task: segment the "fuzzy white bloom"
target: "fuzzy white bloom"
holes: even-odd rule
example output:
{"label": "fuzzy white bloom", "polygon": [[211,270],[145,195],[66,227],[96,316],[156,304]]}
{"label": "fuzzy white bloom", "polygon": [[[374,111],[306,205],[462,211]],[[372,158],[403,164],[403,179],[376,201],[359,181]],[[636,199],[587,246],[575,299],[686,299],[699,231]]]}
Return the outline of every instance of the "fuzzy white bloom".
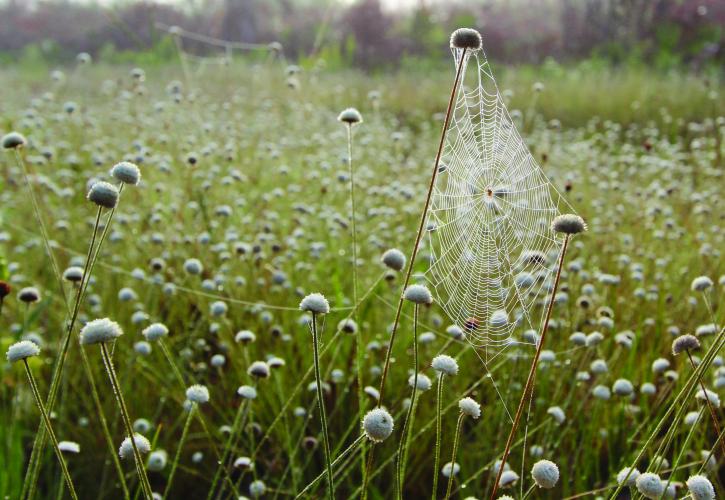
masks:
{"label": "fuzzy white bloom", "polygon": [[257,395],[257,391],[254,387],[247,385],[241,385],[237,390],[238,395],[245,399],[256,399]]}
{"label": "fuzzy white bloom", "polygon": [[431,293],[427,287],[423,285],[415,284],[409,286],[404,293],[404,298],[416,304],[431,304],[433,300]]}
{"label": "fuzzy white bloom", "polygon": [[148,341],[155,341],[167,336],[169,332],[167,327],[161,323],[153,323],[142,330],[142,334],[146,339]]}
{"label": "fuzzy white bloom", "polygon": [[541,460],[536,462],[532,468],[531,473],[532,477],[537,485],[541,488],[549,489],[554,487],[558,481],[559,477],[559,470],[556,464],[548,460]]}
{"label": "fuzzy white bloom", "polygon": [[659,499],[665,491],[665,486],[658,475],[654,473],[646,472],[640,475],[639,475],[635,482],[637,490],[646,498],[651,499]]}
{"label": "fuzzy white bloom", "polygon": [[136,164],[124,161],[114,165],[111,171],[111,175],[117,180],[126,184],[136,185],[139,183],[141,176],[139,168]]}
{"label": "fuzzy white bloom", "polygon": [[360,113],[357,109],[351,107],[343,110],[338,116],[338,121],[351,125],[355,125],[363,122],[363,119]]}
{"label": "fuzzy white bloom", "polygon": [[27,359],[27,358],[39,355],[40,349],[37,344],[29,340],[22,340],[22,341],[12,344],[8,349],[6,354],[7,360],[11,363]]}
{"label": "fuzzy white bloom", "polygon": [[714,500],[716,496],[714,488],[712,484],[705,476],[699,475],[693,475],[686,482],[688,489],[693,500]]}
{"label": "fuzzy white bloom", "polygon": [[451,464],[451,462],[447,462],[442,468],[441,473],[444,477],[448,478],[452,475],[455,476],[459,473],[460,469],[460,464],[456,463]]}
{"label": "fuzzy white bloom", "polygon": [[519,475],[512,470],[504,470],[499,481],[499,487],[504,487],[512,485],[519,479]]}
{"label": "fuzzy white bloom", "polygon": [[377,443],[383,441],[391,435],[394,427],[394,422],[392,417],[384,408],[375,408],[367,413],[364,417],[362,424],[365,435],[372,441]]}
{"label": "fuzzy white bloom", "polygon": [[[134,441],[138,450],[142,454],[148,454],[151,450],[151,444],[147,438],[140,434],[136,433],[134,436]],[[119,455],[121,459],[127,459],[133,457],[133,447],[130,438],[126,437],[122,443],[119,449]]]}
{"label": "fuzzy white bloom", "polygon": [[632,472],[630,474],[630,467],[625,467],[617,474],[616,478],[619,485],[623,485],[629,487],[635,487],[636,481],[640,474],[639,470],[636,468],[632,468]]}
{"label": "fuzzy white bloom", "polygon": [[405,267],[406,261],[406,256],[399,250],[394,248],[388,250],[384,252],[380,260],[389,268],[396,271],[401,271]]}
{"label": "fuzzy white bloom", "polygon": [[634,391],[633,384],[629,380],[625,379],[617,379],[614,383],[612,388],[612,392],[619,396],[630,396]]}
{"label": "fuzzy white bloom", "polygon": [[547,409],[547,414],[551,415],[557,422],[558,424],[562,424],[566,419],[565,413],[564,412],[560,407],[556,406]]}
{"label": "fuzzy white bloom", "polygon": [[457,375],[459,367],[457,361],[453,358],[445,354],[441,354],[432,359],[432,365],[433,369],[440,373],[450,376],[454,376]]}
{"label": "fuzzy white bloom", "polygon": [[[417,390],[424,392],[427,391],[432,387],[432,383],[429,377],[422,373],[418,373],[417,378]],[[416,382],[415,374],[409,377],[408,382],[409,386],[413,387]]]}
{"label": "fuzzy white bloom", "polygon": [[320,293],[312,293],[303,298],[299,306],[302,311],[311,312],[314,314],[327,314],[330,310],[329,304],[326,298]]}
{"label": "fuzzy white bloom", "polygon": [[208,402],[210,397],[208,388],[203,385],[196,384],[187,388],[186,393],[186,397],[188,400],[198,404],[203,404]]}
{"label": "fuzzy white bloom", "polygon": [[267,489],[266,484],[261,480],[256,480],[249,484],[249,492],[250,496],[254,498],[258,498],[262,496],[266,493]]}
{"label": "fuzzy white bloom", "polygon": [[249,375],[260,378],[267,378],[270,374],[270,370],[269,366],[266,362],[262,361],[254,361],[250,366],[247,371]]}
{"label": "fuzzy white bloom", "polygon": [[121,336],[123,332],[119,324],[107,318],[101,318],[89,322],[80,330],[80,343],[83,345],[108,342],[116,339]]}
{"label": "fuzzy white bloom", "polygon": [[93,184],[88,192],[87,199],[100,207],[111,209],[115,208],[118,202],[119,194],[118,188],[110,183],[104,181],[100,181]]}
{"label": "fuzzy white bloom", "polygon": [[587,230],[587,225],[581,217],[575,214],[565,214],[557,216],[553,220],[551,226],[552,231],[571,235],[583,232]]}
{"label": "fuzzy white bloom", "polygon": [[719,408],[721,403],[720,399],[718,394],[708,389],[700,389],[696,394],[696,398],[704,402],[710,401],[708,402],[715,408]]}
{"label": "fuzzy white bloom", "polygon": [[692,281],[691,288],[692,291],[703,292],[707,290],[712,287],[714,283],[709,277],[705,276],[698,276]]}
{"label": "fuzzy white bloom", "polygon": [[163,450],[155,450],[149,454],[147,461],[147,466],[149,470],[156,472],[162,471],[166,467],[168,459],[167,451]]}
{"label": "fuzzy white bloom", "polygon": [[479,403],[469,397],[465,397],[459,401],[459,408],[463,414],[470,416],[475,419],[479,418],[481,414],[481,408]]}
{"label": "fuzzy white bloom", "polygon": [[58,444],[58,448],[63,452],[69,453],[73,453],[77,454],[80,453],[80,446],[78,443],[71,441],[60,441]]}
{"label": "fuzzy white bloom", "polygon": [[250,457],[243,456],[235,459],[233,466],[236,468],[250,469],[253,468],[253,463]]}

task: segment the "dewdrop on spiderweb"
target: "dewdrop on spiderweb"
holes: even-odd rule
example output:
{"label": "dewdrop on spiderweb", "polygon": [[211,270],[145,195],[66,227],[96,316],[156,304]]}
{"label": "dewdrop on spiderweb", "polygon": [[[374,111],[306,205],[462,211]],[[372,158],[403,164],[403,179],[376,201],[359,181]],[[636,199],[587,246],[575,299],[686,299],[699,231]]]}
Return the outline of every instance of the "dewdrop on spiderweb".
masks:
{"label": "dewdrop on spiderweb", "polygon": [[39,355],[40,349],[38,345],[31,341],[27,340],[23,340],[13,344],[8,349],[6,355],[8,362],[13,363],[18,361],[27,359],[27,358]]}
{"label": "dewdrop on spiderweb", "polygon": [[699,475],[692,475],[686,482],[687,487],[693,500],[714,500],[716,496],[714,488],[711,482],[705,476]]}
{"label": "dewdrop on spiderweb", "polygon": [[[134,441],[139,452],[139,453],[146,454],[151,451],[151,444],[147,438],[140,434],[136,433],[134,436]],[[129,437],[126,437],[123,441],[119,449],[119,457],[123,459],[133,458],[133,446]]]}
{"label": "dewdrop on spiderweb", "polygon": [[115,208],[118,202],[119,192],[117,187],[105,181],[98,181],[92,185],[86,198],[100,207],[111,209]]}
{"label": "dewdrop on spiderweb", "polygon": [[367,413],[364,417],[362,423],[364,432],[368,439],[376,443],[382,442],[391,435],[394,427],[394,422],[392,417],[384,408],[375,408]]}
{"label": "dewdrop on spiderweb", "polygon": [[559,480],[559,470],[556,464],[548,460],[540,460],[534,464],[531,470],[531,475],[538,487],[548,489],[553,488]]}
{"label": "dewdrop on spiderweb", "polygon": [[107,318],[103,318],[90,321],[80,330],[80,343],[83,345],[108,342],[114,340],[122,335],[123,332],[119,324]]}

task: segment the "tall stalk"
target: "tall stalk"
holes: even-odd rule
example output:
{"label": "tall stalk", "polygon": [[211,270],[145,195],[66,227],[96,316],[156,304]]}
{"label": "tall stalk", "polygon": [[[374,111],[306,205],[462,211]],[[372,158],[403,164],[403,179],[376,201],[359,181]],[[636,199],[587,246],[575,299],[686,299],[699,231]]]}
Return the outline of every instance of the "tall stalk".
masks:
{"label": "tall stalk", "polygon": [[459,444],[462,424],[465,415],[462,411],[458,418],[454,439],[452,455],[451,462],[451,472],[449,476],[448,481],[445,498],[447,500],[450,498],[452,487],[454,475],[455,462]]}
{"label": "tall stalk", "polygon": [[506,445],[491,493],[490,499],[493,500],[498,489],[499,484],[508,456],[510,452],[514,437],[519,424],[528,395],[533,392],[534,381],[539,358],[541,353],[548,330],[551,315],[555,301],[555,296],[559,285],[564,258],[567,250],[570,235],[566,234],[563,242],[558,261],[556,275],[553,287],[550,295],[541,335],[539,339],[536,352],[531,364],[524,390],[521,396],[511,429],[507,439]]}
{"label": "tall stalk", "polygon": [[379,390],[379,400],[381,404],[384,400],[384,391],[390,364],[391,355],[400,319],[404,299],[403,292],[408,286],[411,277],[414,264],[418,251],[423,232],[433,190],[437,176],[441,157],[447,131],[450,121],[456,94],[463,68],[467,60],[467,49],[463,49],[458,65],[454,82],[449,99],[446,114],[442,131],[424,206],[422,211],[418,230],[411,254],[409,259],[404,282],[402,288],[390,337],[386,352]]}
{"label": "tall stalk", "polygon": [[191,402],[191,406],[186,417],[181,437],[179,441],[178,445],[168,478],[166,487],[163,496],[163,500],[167,498],[172,486],[173,479],[178,465],[184,444],[186,440],[192,419],[193,414],[196,409],[197,403]]}
{"label": "tall stalk", "polygon": [[442,401],[443,393],[442,389],[443,385],[444,373],[445,372],[441,371],[438,378],[438,383],[436,405],[436,438],[434,456],[434,461],[433,482],[431,499],[435,500],[437,495],[439,469],[440,465],[440,455],[442,426]]}
{"label": "tall stalk", "polygon": [[326,467],[329,487],[328,494],[330,500],[334,500],[334,479],[332,473],[330,445],[323,393],[322,383],[319,364],[319,356],[317,324],[316,313],[313,313],[311,326],[313,339],[313,352],[318,404],[319,408],[323,437]]}
{"label": "tall stalk", "polygon": [[401,433],[401,438],[397,454],[396,482],[397,492],[397,498],[402,500],[403,496],[404,472],[406,453],[409,435],[408,426],[411,425],[411,421],[415,405],[418,381],[418,347],[417,332],[419,305],[415,303],[414,312],[413,349],[414,364],[414,371],[412,392],[408,409]]}

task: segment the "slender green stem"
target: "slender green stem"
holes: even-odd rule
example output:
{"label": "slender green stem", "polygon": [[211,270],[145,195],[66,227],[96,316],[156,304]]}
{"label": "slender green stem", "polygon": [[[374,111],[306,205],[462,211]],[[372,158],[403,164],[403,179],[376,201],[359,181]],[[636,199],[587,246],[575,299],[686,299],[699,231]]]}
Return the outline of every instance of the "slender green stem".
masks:
{"label": "slender green stem", "polygon": [[313,341],[313,353],[315,374],[317,390],[317,396],[322,428],[326,467],[329,486],[328,492],[330,500],[334,500],[334,479],[332,473],[330,445],[329,438],[322,383],[320,372],[319,361],[318,338],[316,313],[313,313],[311,326]]}
{"label": "slender green stem", "polygon": [[436,407],[436,439],[434,455],[433,485],[431,498],[435,500],[437,496],[438,480],[440,461],[441,438],[442,430],[442,420],[441,416],[442,412],[443,385],[444,373],[440,372],[438,379]]}
{"label": "slender green stem", "polygon": [[417,333],[419,306],[416,302],[414,310],[413,347],[413,356],[414,360],[413,367],[414,371],[412,392],[407,413],[403,426],[397,456],[396,478],[397,498],[402,500],[403,496],[404,472],[405,460],[409,434],[408,427],[411,423],[412,415],[414,410],[418,381],[418,346]]}
{"label": "slender green stem", "polygon": [[235,415],[231,431],[222,452],[222,458],[216,471],[209,491],[206,499],[211,499],[216,488],[217,483],[221,474],[222,469],[226,468],[232,451],[234,439],[235,438],[240,427],[240,423],[245,412],[244,411],[245,407],[249,404],[249,400],[245,399],[240,404]]}
{"label": "slender green stem", "polygon": [[[701,378],[697,378],[711,416],[716,436],[720,436],[720,426],[718,422],[718,418],[714,408],[704,384]],[[690,350],[686,350],[687,355],[693,370],[696,370],[696,366],[692,357],[689,351]],[[722,451],[724,457],[725,455],[725,442],[719,441]]]}
{"label": "slender green stem", "polygon": [[701,417],[704,412],[705,407],[702,407],[698,415],[698,419],[691,427],[688,433],[684,442],[680,448],[680,451],[677,456],[672,466],[672,472],[669,476],[667,481],[665,485],[665,490],[660,498],[662,499],[666,498],[667,494],[667,490],[674,476],[674,472],[677,471],[680,461],[685,451],[688,450],[688,446],[692,438],[697,427],[697,423]]}
{"label": "slender green stem", "polygon": [[453,483],[455,462],[459,444],[462,425],[463,419],[465,415],[461,413],[458,418],[454,439],[452,455],[451,462],[451,472],[449,476],[448,481],[445,498],[445,500],[448,500],[450,497]]}
{"label": "slender green stem", "polygon": [[163,499],[167,498],[172,486],[174,477],[188,433],[194,412],[196,409],[197,403],[192,402],[186,417],[182,433],[175,455],[167,481],[167,485],[164,492]]}
{"label": "slender green stem", "polygon": [[73,483],[68,470],[66,462],[59,447],[57,439],[53,430],[49,416],[44,406],[34,378],[27,362],[27,358],[22,360],[25,368],[36,403],[39,409],[48,434],[50,436],[53,447],[61,467],[71,497],[75,500],[78,498],[75,491]]}
{"label": "slender green stem", "polygon": [[564,239],[558,261],[556,275],[550,296],[542,329],[542,333],[539,339],[536,352],[531,364],[530,370],[527,379],[510,431],[500,466],[493,485],[490,500],[494,499],[499,485],[515,434],[519,424],[527,398],[530,393],[533,397],[534,382],[537,366],[547,333],[552,312],[559,283],[570,236],[567,234]]}
{"label": "slender green stem", "polygon": [[[338,455],[336,459],[332,462],[332,466],[335,467],[348,455],[354,451],[365,439],[365,435],[360,435],[352,444]],[[297,499],[302,498],[306,493],[328,474],[327,469],[321,473],[314,479],[303,489],[294,497]]]}
{"label": "slender green stem", "polygon": [[130,418],[112,362],[105,343],[101,343],[100,348],[104,363],[118,404],[122,419],[124,425],[131,444],[142,489],[147,500],[151,500],[153,495],[151,488],[145,469],[143,460],[136,444],[135,435]]}
{"label": "slender green stem", "polygon": [[[72,313],[60,348],[60,352],[53,373],[46,404],[48,411],[52,413],[60,384],[72,333],[83,298],[83,284],[88,281],[90,274],[89,267],[97,234],[102,209],[99,207],[97,214],[80,285],[77,289]],[[29,499],[34,498],[35,488],[37,483],[40,463],[39,453],[45,446],[47,436],[42,425],[36,434],[24,482],[21,498],[25,498],[26,492]]]}
{"label": "slender green stem", "polygon": [[449,126],[457,89],[464,66],[465,65],[467,49],[464,48],[457,68],[455,80],[450,95],[443,127],[429,185],[425,203],[422,211],[418,230],[411,254],[409,259],[405,278],[399,300],[395,317],[393,324],[382,373],[379,391],[379,400],[382,405],[384,399],[384,391],[397,329],[399,324],[404,300],[403,292],[408,286],[424,229],[429,206],[438,172],[441,157],[448,127]]}

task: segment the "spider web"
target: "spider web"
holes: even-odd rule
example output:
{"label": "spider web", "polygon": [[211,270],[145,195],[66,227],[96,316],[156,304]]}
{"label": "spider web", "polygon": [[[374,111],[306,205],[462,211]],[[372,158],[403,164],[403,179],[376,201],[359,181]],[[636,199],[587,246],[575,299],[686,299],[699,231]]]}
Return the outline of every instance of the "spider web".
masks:
{"label": "spider web", "polygon": [[461,82],[465,81],[469,63],[476,68],[475,88],[459,85],[434,189],[427,224],[430,253],[430,266],[425,276],[436,293],[440,305],[450,318],[466,332],[466,338],[473,346],[484,348],[488,360],[502,352],[507,346],[524,341],[513,336],[517,328],[538,330],[544,308],[533,318],[535,306],[544,304],[552,285],[554,268],[561,242],[550,228],[552,219],[557,216],[562,203],[568,205],[538,165],[518,132],[507,110],[483,50],[472,52],[453,49],[456,68],[464,56]]}

